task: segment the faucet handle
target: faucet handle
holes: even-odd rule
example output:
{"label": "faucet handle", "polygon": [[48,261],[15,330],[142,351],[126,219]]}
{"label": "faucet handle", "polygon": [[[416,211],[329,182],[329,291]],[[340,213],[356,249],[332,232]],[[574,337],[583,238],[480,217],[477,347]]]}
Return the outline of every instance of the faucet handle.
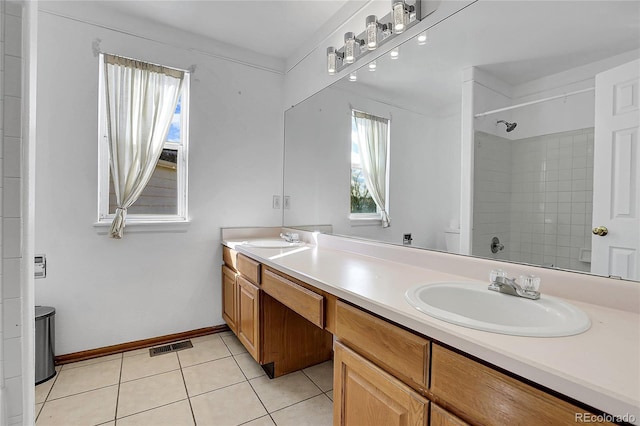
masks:
{"label": "faucet handle", "polygon": [[496,270],[491,270],[489,278],[490,278],[490,282],[495,282],[498,277],[507,277],[507,272],[501,269],[494,269]]}
{"label": "faucet handle", "polygon": [[519,279],[521,287],[526,291],[538,292],[539,290],[541,278],[534,275],[520,275]]}

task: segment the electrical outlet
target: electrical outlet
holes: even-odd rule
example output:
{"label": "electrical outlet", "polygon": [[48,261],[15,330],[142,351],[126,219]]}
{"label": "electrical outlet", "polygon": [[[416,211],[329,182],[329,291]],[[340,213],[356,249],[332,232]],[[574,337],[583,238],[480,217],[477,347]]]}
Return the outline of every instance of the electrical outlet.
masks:
{"label": "electrical outlet", "polygon": [[412,234],[410,233],[405,233],[407,234],[403,234],[403,244],[406,245],[411,245],[412,239]]}
{"label": "electrical outlet", "polygon": [[284,196],[284,209],[290,209],[290,196]]}
{"label": "electrical outlet", "polygon": [[281,196],[277,195],[273,195],[272,205],[273,209],[281,209]]}

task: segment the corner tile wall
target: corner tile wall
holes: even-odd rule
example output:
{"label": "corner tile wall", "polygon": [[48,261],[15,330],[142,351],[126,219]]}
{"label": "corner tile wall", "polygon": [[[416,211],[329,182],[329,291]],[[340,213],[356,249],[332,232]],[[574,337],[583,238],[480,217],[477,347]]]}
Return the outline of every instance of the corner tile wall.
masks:
{"label": "corner tile wall", "polygon": [[[510,227],[504,225],[510,222],[512,164],[512,140],[477,131],[474,138],[474,189],[472,254],[479,256],[496,259],[506,260],[510,259],[511,246],[510,241]],[[492,237],[498,237],[504,249],[495,254],[490,251]]]}
{"label": "corner tile wall", "polygon": [[578,271],[590,271],[590,263],[583,261],[590,259],[591,239],[593,171],[593,128],[515,140],[512,149],[511,209],[511,246],[510,259],[533,264],[550,265]]}
{"label": "corner tile wall", "polygon": [[[475,133],[475,168],[473,254],[485,257],[542,265],[552,265],[560,268],[589,272],[590,265],[593,171],[593,128],[584,129],[509,141],[508,139],[481,132]],[[498,236],[505,247],[503,251],[493,255],[489,249],[491,236]]]}
{"label": "corner tile wall", "polygon": [[21,307],[22,303],[20,283],[22,249],[21,244],[22,225],[21,202],[21,162],[22,141],[21,137],[22,91],[22,3],[18,1],[2,1],[0,11],[0,82],[0,173],[0,199],[1,203],[0,214],[2,219],[1,240],[0,299],[2,352],[0,358],[2,368],[0,377],[5,387],[3,391],[7,412],[3,413],[9,425],[22,424],[23,417],[22,390],[22,358]]}

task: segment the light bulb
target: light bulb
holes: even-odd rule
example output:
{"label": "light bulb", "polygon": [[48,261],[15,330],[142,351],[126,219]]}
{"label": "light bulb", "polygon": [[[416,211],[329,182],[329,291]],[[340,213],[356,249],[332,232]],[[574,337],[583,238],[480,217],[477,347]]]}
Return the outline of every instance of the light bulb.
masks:
{"label": "light bulb", "polygon": [[377,19],[375,15],[371,15],[366,18],[366,32],[367,46],[368,50],[375,50],[378,45],[378,24]]}
{"label": "light bulb", "polygon": [[404,0],[393,0],[392,7],[393,24],[392,28],[394,33],[399,34],[404,32],[406,23],[405,20],[405,5]]}
{"label": "light bulb", "polygon": [[396,47],[390,51],[390,58],[393,59],[397,59],[399,56],[399,48]]}
{"label": "light bulb", "polygon": [[425,45],[427,42],[427,35],[426,31],[422,31],[417,37],[417,41],[418,45]]}
{"label": "light bulb", "polygon": [[356,45],[355,34],[352,32],[346,32],[344,38],[345,43],[344,60],[345,63],[350,64],[355,62],[356,52]]}
{"label": "light bulb", "polygon": [[334,75],[336,73],[337,65],[337,56],[336,51],[334,47],[328,47],[327,50],[327,70],[330,75]]}
{"label": "light bulb", "polygon": [[353,82],[357,81],[357,73],[354,71],[349,74],[349,81]]}
{"label": "light bulb", "polygon": [[368,65],[369,71],[375,71],[377,67],[377,64],[375,60],[373,61],[371,61]]}

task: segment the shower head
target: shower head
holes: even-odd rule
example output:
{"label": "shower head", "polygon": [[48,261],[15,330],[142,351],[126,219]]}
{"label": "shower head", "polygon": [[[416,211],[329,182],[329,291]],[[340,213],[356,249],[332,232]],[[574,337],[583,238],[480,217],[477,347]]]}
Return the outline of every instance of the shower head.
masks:
{"label": "shower head", "polygon": [[496,122],[496,124],[500,123],[504,123],[506,126],[506,131],[509,132],[513,131],[517,125],[517,123],[516,122],[510,123],[504,120],[500,120]]}

